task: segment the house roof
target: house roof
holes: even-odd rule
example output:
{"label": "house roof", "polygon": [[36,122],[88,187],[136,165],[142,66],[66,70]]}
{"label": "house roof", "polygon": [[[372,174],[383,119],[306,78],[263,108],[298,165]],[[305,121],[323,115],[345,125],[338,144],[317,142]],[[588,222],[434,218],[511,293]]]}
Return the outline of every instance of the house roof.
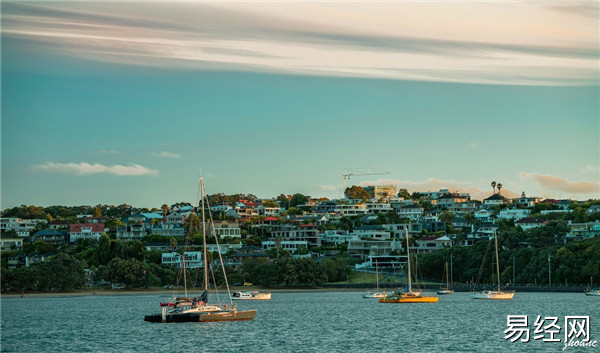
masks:
{"label": "house roof", "polygon": [[447,236],[443,235],[438,235],[436,236],[427,236],[417,239],[417,241],[435,241],[439,240],[442,241],[446,241],[450,240]]}
{"label": "house roof", "polygon": [[90,227],[92,228],[92,232],[104,232],[105,228],[103,223],[90,223],[88,224],[71,224],[70,227],[70,232],[80,232],[82,231],[82,227]]}
{"label": "house roof", "polygon": [[58,231],[54,230],[40,230],[33,235],[36,236],[64,236],[64,234]]}
{"label": "house roof", "polygon": [[485,199],[484,198],[484,202],[486,200],[504,200],[505,198],[499,194],[493,194],[493,195]]}
{"label": "house roof", "polygon": [[525,217],[527,218],[523,218],[515,222],[515,224],[542,224],[547,222],[547,221],[535,218],[529,217]]}
{"label": "house roof", "polygon": [[263,221],[272,222],[278,221],[279,220],[275,217],[265,217],[263,220]]}

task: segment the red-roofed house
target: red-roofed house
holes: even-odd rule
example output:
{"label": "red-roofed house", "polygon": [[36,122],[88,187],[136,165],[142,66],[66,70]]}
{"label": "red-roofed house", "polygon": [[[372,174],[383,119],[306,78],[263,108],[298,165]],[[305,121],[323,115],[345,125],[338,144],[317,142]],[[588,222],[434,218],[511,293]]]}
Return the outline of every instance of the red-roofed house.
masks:
{"label": "red-roofed house", "polygon": [[421,253],[424,252],[428,252],[442,248],[447,247],[452,247],[452,240],[448,236],[444,235],[438,235],[436,236],[425,236],[420,238],[416,240],[417,246],[417,252]]}
{"label": "red-roofed house", "polygon": [[79,239],[90,239],[99,240],[100,236],[105,232],[105,228],[104,223],[86,223],[82,224],[70,224],[69,241],[72,243],[76,242]]}

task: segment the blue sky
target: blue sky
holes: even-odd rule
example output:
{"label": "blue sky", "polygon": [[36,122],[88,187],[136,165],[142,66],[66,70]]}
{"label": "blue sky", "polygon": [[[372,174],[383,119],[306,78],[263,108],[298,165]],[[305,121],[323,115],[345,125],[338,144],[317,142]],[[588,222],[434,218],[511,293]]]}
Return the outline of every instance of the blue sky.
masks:
{"label": "blue sky", "polygon": [[252,193],[262,198],[298,192],[315,197],[339,197],[344,169],[373,168],[390,174],[351,177],[350,185],[393,184],[413,192],[453,188],[481,199],[492,194],[491,180],[503,183],[505,196],[521,195],[582,200],[600,197],[599,86],[598,6],[596,2],[489,2],[388,2],[382,3],[198,2],[156,3],[128,2],[2,2],[2,162],[1,209],[22,204],[44,205],[121,204],[150,207],[195,200],[198,176],[202,170],[209,193]]}

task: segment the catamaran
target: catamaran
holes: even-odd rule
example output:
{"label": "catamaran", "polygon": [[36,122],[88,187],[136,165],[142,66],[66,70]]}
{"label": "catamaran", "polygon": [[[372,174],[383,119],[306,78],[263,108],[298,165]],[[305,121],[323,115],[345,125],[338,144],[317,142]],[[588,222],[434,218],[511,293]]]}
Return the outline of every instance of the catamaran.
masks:
{"label": "catamaran", "polygon": [[[204,263],[204,292],[199,296],[188,296],[186,275],[185,252],[182,258],[182,266],[184,285],[184,296],[180,297],[176,297],[167,303],[161,303],[162,311],[160,314],[148,315],[144,317],[144,321],[169,323],[174,322],[202,322],[225,321],[236,321],[251,320],[255,318],[257,310],[238,310],[231,300],[229,304],[218,303],[214,304],[208,303],[209,279],[209,274],[208,272],[210,264],[208,259],[205,210],[208,209],[209,219],[212,225],[212,216],[205,191],[203,178],[201,176],[199,184],[201,199],[202,227],[204,250],[203,249]],[[231,297],[229,286],[223,261],[220,250],[218,251],[220,262],[229,296]],[[214,232],[214,225],[211,229],[218,245],[218,238]],[[191,234],[192,225],[190,221],[189,230]]]}

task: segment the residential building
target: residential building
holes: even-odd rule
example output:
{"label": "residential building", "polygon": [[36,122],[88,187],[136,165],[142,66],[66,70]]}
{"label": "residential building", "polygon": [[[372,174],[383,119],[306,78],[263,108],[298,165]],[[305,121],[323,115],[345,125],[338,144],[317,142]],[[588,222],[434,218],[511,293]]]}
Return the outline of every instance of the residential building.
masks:
{"label": "residential building", "polygon": [[172,213],[166,216],[166,223],[169,224],[184,224],[185,220],[185,216],[183,214],[179,213]]}
{"label": "residential building", "polygon": [[38,223],[49,223],[44,219],[32,219],[10,218],[0,218],[0,232],[4,233],[9,230],[14,230],[19,237],[28,237],[34,229]]}
{"label": "residential building", "polygon": [[363,225],[353,230],[352,235],[363,238],[384,240],[391,238],[391,232],[387,229],[380,225]]}
{"label": "residential building", "polygon": [[214,220],[213,224],[209,224],[209,234],[219,236],[222,240],[222,238],[227,237],[241,238],[241,229],[238,221],[236,220],[232,221],[228,220]]}
{"label": "residential building", "polygon": [[364,204],[338,204],[335,209],[335,213],[340,215],[343,216],[351,216],[362,215],[366,213],[367,213],[366,205]]}
{"label": "residential building", "polygon": [[430,233],[434,233],[442,231],[445,232],[447,228],[446,227],[446,223],[438,220],[437,218],[427,218],[429,219],[424,219],[420,221],[423,230],[425,230]]}
{"label": "residential building", "polygon": [[494,193],[493,195],[483,200],[483,205],[486,206],[493,206],[502,205],[506,203],[508,203],[507,202],[506,198],[505,198],[499,194]]}
{"label": "residential building", "polygon": [[71,224],[69,234],[69,242],[74,243],[80,239],[84,239],[99,240],[100,236],[105,233],[105,227],[103,223],[99,223],[83,224]]}
{"label": "residential building", "polygon": [[492,211],[484,208],[477,210],[474,214],[475,219],[480,221],[483,222],[490,222],[492,219],[492,215],[493,215]]}
{"label": "residential building", "polygon": [[54,220],[48,223],[48,228],[54,230],[69,229],[69,222],[65,220]]}
{"label": "residential building", "polygon": [[277,229],[271,230],[271,238],[268,240],[273,240],[280,239],[283,241],[307,241],[309,247],[317,247],[321,245],[321,240],[320,236],[319,231],[316,225],[310,224],[306,224],[296,227],[288,225],[281,226]]}
{"label": "residential building", "polygon": [[369,256],[386,255],[390,255],[395,252],[400,252],[403,248],[403,242],[400,240],[364,240],[359,238],[350,240],[348,244],[348,252],[351,257],[359,259],[363,261],[367,260]]}
{"label": "residential building", "polygon": [[572,240],[583,240],[592,238],[600,236],[600,221],[597,220],[593,222],[579,223],[573,223],[569,220],[568,226],[570,230],[565,237],[565,241]]}
{"label": "residential building", "polygon": [[181,238],[185,237],[186,233],[185,227],[179,223],[159,223],[159,224],[150,228],[149,233],[164,236]]}
{"label": "residential building", "polygon": [[396,196],[398,192],[396,185],[386,185],[384,186],[366,186],[362,188],[369,194],[370,198],[375,200],[384,199],[389,199]]}
{"label": "residential building", "polygon": [[0,251],[11,251],[22,250],[23,244],[23,238],[7,238],[1,237],[0,240]]}
{"label": "residential building", "polygon": [[519,220],[515,222],[515,226],[520,226],[523,230],[527,230],[535,228],[540,227],[548,223],[549,222],[545,220],[541,220],[536,218],[527,217]]}
{"label": "residential building", "polygon": [[130,241],[137,240],[141,240],[144,236],[148,235],[147,226],[143,223],[132,223],[122,226],[116,226],[116,238],[122,240]]}
{"label": "residential building", "polygon": [[279,207],[270,207],[262,206],[263,205],[259,206],[259,214],[262,215],[269,217],[269,216],[274,217],[276,217],[280,215],[281,213],[281,208]]}
{"label": "residential building", "polygon": [[163,265],[174,266],[181,268],[183,267],[185,262],[185,268],[193,269],[194,268],[201,268],[203,265],[202,256],[202,252],[198,251],[191,252],[184,252],[182,258],[182,255],[176,252],[171,252],[163,253],[161,258],[161,262]]}
{"label": "residential building", "polygon": [[396,211],[400,217],[412,219],[410,220],[416,220],[420,219],[424,211],[424,208],[420,206],[416,205],[408,205],[410,206],[405,206],[398,209],[396,209]]}
{"label": "residential building", "polygon": [[381,226],[391,232],[391,237],[395,239],[401,239],[405,238],[406,234],[406,229],[408,229],[409,236],[413,236],[418,235],[422,233],[422,225],[419,223],[401,223],[397,224],[384,224]]}
{"label": "residential building", "polygon": [[221,254],[225,254],[230,251],[239,251],[243,246],[241,242],[240,243],[234,244],[207,244],[206,247],[208,252],[211,253],[215,253],[220,251]]}
{"label": "residential building", "polygon": [[350,239],[356,237],[346,231],[340,230],[326,230],[325,232],[320,234],[322,243],[330,243],[338,245],[348,243]]}
{"label": "residential building", "polygon": [[42,230],[35,233],[32,237],[32,241],[42,241],[49,244],[54,245],[59,245],[67,243],[67,234],[61,232],[56,230],[49,229],[47,230]]}
{"label": "residential building", "polygon": [[455,207],[456,205],[466,203],[470,200],[467,196],[454,193],[446,193],[436,199],[435,198],[436,204],[439,208],[448,210]]}
{"label": "residential building", "polygon": [[519,207],[531,208],[541,201],[542,199],[538,197],[527,197],[523,191],[521,197],[514,200],[515,205]]}
{"label": "residential building", "polygon": [[452,246],[452,240],[448,236],[444,235],[438,235],[436,236],[425,236],[420,238],[416,240],[416,245],[417,243],[416,249],[411,248],[411,251],[415,251],[420,253],[434,251],[443,248]]}
{"label": "residential building", "polygon": [[518,208],[516,209],[505,209],[501,210],[497,216],[498,219],[509,220],[513,219],[511,220],[517,221],[523,218],[526,218],[531,212],[531,210],[527,209]]}
{"label": "residential building", "polygon": [[295,240],[293,241],[283,241],[279,242],[273,241],[262,241],[261,246],[264,251],[268,251],[270,249],[275,247],[279,247],[290,252],[292,254],[297,254],[300,249],[308,249],[308,241],[301,241]]}
{"label": "residential building", "polygon": [[393,209],[389,203],[367,203],[366,205],[367,213],[373,214],[386,213],[387,213],[394,210]]}
{"label": "residential building", "polygon": [[319,203],[315,205],[315,212],[318,213],[325,214],[332,213],[336,212],[337,204],[335,201],[325,201]]}
{"label": "residential building", "polygon": [[369,272],[378,270],[380,272],[395,273],[398,271],[404,273],[403,269],[406,264],[408,259],[407,255],[375,255],[371,256],[368,256],[367,260],[361,264],[356,264],[355,269]]}

